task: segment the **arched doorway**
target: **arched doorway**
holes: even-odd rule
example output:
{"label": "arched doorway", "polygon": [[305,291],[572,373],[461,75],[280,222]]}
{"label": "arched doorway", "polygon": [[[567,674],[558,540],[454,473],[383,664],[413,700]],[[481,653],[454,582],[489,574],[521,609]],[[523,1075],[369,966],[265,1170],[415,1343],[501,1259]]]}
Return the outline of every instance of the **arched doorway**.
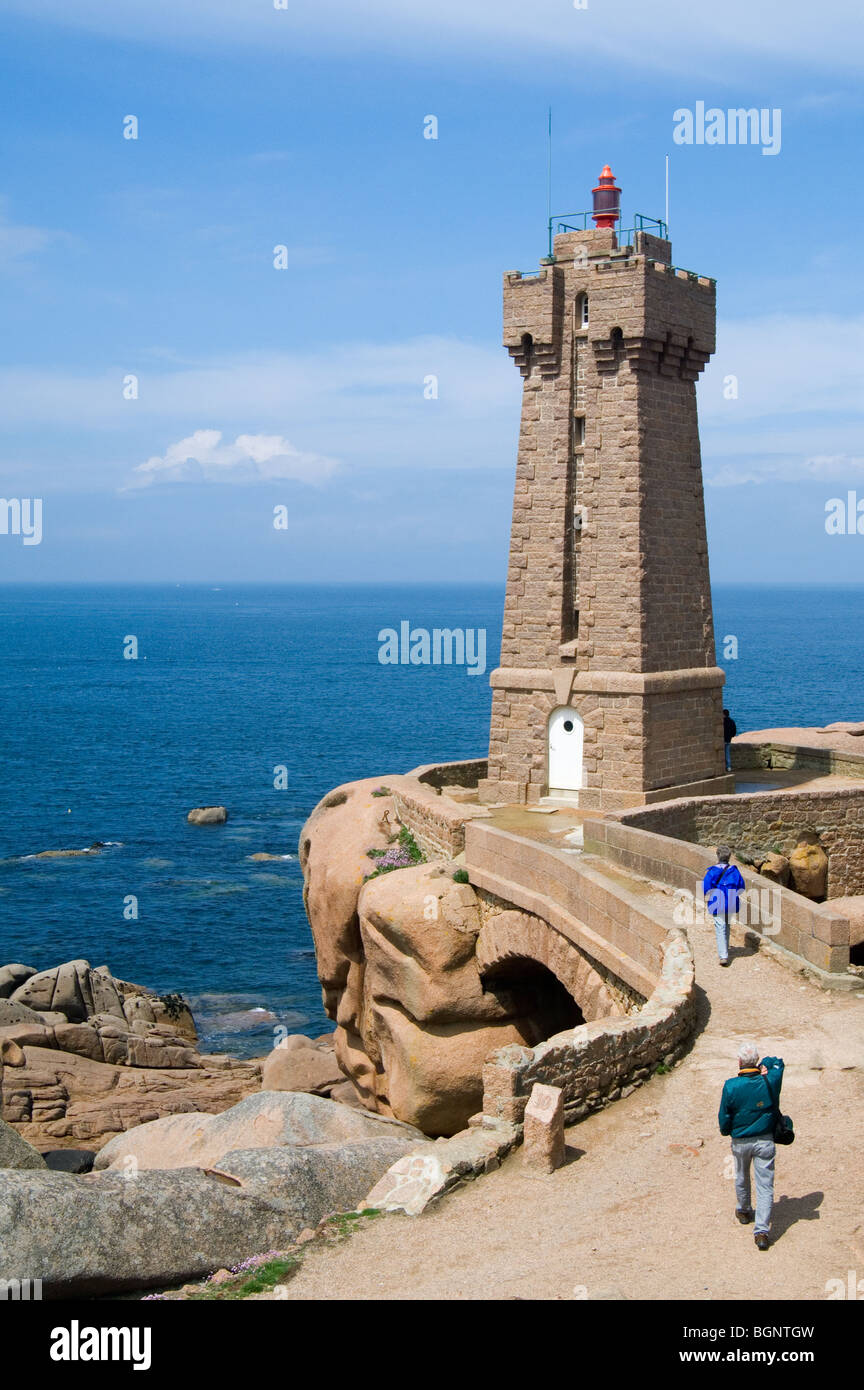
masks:
{"label": "arched doorway", "polygon": [[552,711],[548,723],[548,791],[551,796],[561,793],[572,794],[579,791],[583,785],[583,745],[584,731],[582,718],[573,708],[562,706]]}

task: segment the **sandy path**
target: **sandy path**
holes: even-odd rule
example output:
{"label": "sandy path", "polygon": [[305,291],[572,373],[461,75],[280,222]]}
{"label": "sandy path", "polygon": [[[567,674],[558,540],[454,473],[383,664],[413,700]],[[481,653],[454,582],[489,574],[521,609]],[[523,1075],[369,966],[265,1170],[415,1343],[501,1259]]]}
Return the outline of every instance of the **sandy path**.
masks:
{"label": "sandy path", "polygon": [[[827,1280],[855,1271],[864,1280],[864,1084],[864,994],[828,994],[776,961],[738,948],[727,971],[717,965],[710,927],[691,928],[702,998],[700,1031],[692,1050],[675,1070],[568,1130],[569,1162],[550,1177],[531,1174],[518,1150],[497,1172],[459,1189],[417,1219],[393,1215],[375,1221],[342,1244],[310,1249],[301,1271],[282,1292],[290,1299],[598,1299],[825,1299]],[[721,1082],[735,1071],[736,1044],[746,1036],[787,1063],[782,1106],[794,1119],[798,1138],[793,1148],[778,1150],[773,1245],[766,1254],[756,1250],[751,1229],[736,1222],[729,1142],[718,1134],[716,1118]],[[700,1140],[696,1153],[674,1152],[669,1145]]]}

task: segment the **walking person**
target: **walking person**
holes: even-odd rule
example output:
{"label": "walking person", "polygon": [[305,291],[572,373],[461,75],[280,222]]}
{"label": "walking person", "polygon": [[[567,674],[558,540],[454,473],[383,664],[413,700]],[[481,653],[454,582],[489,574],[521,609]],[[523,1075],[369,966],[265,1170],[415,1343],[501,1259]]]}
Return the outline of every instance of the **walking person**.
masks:
{"label": "walking person", "polygon": [[783,1059],[765,1056],[760,1062],[758,1048],[753,1043],[743,1043],[739,1049],[737,1076],[724,1082],[718,1117],[721,1135],[731,1137],[737,1206],[735,1215],[741,1224],[748,1224],[755,1219],[751,1204],[751,1163],[755,1174],[756,1202],[754,1237],[757,1249],[768,1250],[772,1214],[776,1149],[774,1135],[784,1068]]}
{"label": "walking person", "polygon": [[737,734],[737,726],[728,709],[723,708],[723,732],[726,767],[727,771],[731,771],[731,741]]}
{"label": "walking person", "polygon": [[718,863],[709,868],[703,880],[703,892],[709,912],[714,918],[715,934],[718,956],[721,966],[729,966],[730,917],[738,912],[740,893],[745,887],[745,881],[738,867],[730,864],[731,850],[727,845],[719,845],[716,851]]}

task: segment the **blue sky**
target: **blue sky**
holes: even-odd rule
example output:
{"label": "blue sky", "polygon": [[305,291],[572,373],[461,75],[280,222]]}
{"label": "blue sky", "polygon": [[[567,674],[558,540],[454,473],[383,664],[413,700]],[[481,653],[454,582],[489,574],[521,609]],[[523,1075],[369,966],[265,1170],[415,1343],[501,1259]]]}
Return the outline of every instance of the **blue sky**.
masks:
{"label": "blue sky", "polygon": [[[663,216],[664,156],[671,154],[671,230],[675,263],[718,278],[718,353],[699,388],[712,572],[717,580],[861,580],[864,536],[826,536],[825,501],[864,487],[860,148],[862,17],[850,0],[821,9],[797,0],[729,3],[710,12],[678,0],[592,0],[580,11],[568,0],[435,0],[295,1],[281,11],[269,0],[75,0],[4,0],[0,180],[0,496],[43,498],[43,543],[0,535],[0,578],[19,580],[502,580],[505,573],[521,379],[500,344],[501,272],[534,267],[546,248],[546,107],[554,109],[553,210],[580,210],[607,160],[624,188],[624,210]],[[781,109],[782,146],[774,157],[755,146],[675,145],[672,113],[702,101],[708,106]],[[422,138],[426,115],[438,117],[438,140]],[[288,527],[273,530],[273,506],[288,508]],[[287,246],[288,269],[273,269],[275,245]],[[127,115],[139,120],[138,140],[122,138]],[[438,377],[438,399],[424,399],[424,378]],[[738,399],[724,399],[724,378],[737,376]],[[123,380],[136,376],[138,399],[123,399]]]}

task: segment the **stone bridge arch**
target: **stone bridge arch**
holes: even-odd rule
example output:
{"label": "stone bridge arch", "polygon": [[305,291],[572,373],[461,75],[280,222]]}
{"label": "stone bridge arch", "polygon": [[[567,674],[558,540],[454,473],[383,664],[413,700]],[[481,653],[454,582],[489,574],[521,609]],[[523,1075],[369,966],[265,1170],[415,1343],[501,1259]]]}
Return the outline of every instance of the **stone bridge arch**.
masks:
{"label": "stone bridge arch", "polygon": [[[543,919],[513,909],[496,915],[485,923],[477,937],[476,958],[484,988],[494,987],[499,981],[506,988],[529,988],[538,982],[530,968],[532,964],[554,977],[576,1008],[569,1017],[561,998],[554,998],[554,992],[549,992],[548,1018],[552,1023],[559,1021],[559,1029],[551,1029],[546,1035],[598,1019],[625,1016],[627,1011],[623,1003],[587,956],[575,945]],[[538,1017],[538,1025],[542,1028],[543,1019]]]}

